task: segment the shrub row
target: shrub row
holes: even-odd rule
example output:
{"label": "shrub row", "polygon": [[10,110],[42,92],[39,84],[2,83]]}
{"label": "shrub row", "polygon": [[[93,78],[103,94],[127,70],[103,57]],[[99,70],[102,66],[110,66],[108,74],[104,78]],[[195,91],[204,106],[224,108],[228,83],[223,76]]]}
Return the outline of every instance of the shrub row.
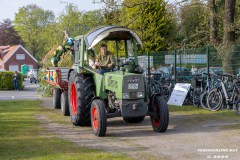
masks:
{"label": "shrub row", "polygon": [[[14,84],[13,80],[14,82],[13,76],[14,72],[10,71],[6,71],[4,72],[0,72],[0,90],[14,90]],[[22,74],[18,72],[18,78],[19,76],[18,83],[18,87],[20,90],[23,89],[23,76]]]}

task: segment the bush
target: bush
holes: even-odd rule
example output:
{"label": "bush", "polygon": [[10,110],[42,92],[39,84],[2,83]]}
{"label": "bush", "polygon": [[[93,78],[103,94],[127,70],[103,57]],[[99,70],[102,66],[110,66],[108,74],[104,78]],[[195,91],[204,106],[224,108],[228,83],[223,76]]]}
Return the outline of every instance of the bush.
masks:
{"label": "bush", "polygon": [[42,95],[44,97],[48,97],[52,96],[54,87],[53,86],[48,84],[44,79],[43,77],[47,74],[45,74],[45,69],[39,69],[38,76],[39,85],[37,89],[37,93]]}
{"label": "bush", "polygon": [[27,79],[27,75],[22,75],[23,77],[23,82],[26,77]]}
{"label": "bush", "polygon": [[[0,90],[14,90],[14,86],[13,77],[12,77],[14,73],[15,72],[10,71],[6,71],[4,72],[0,72]],[[22,74],[18,72],[18,76],[19,78],[18,83],[18,87],[20,90],[23,89],[23,78]]]}

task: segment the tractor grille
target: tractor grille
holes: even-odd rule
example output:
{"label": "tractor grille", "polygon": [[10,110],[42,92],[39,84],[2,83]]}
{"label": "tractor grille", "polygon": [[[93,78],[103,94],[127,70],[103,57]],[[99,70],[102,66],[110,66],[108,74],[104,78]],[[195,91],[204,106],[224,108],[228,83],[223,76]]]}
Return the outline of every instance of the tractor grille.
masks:
{"label": "tractor grille", "polygon": [[114,80],[108,79],[108,86],[114,88],[118,88],[118,81]]}
{"label": "tractor grille", "polygon": [[136,98],[137,98],[137,92],[130,92],[130,97],[131,99]]}

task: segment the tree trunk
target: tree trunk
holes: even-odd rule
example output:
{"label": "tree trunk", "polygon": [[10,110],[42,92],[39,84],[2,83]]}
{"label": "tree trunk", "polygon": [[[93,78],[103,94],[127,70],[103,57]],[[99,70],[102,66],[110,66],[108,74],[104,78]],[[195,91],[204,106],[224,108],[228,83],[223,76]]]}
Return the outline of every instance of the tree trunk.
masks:
{"label": "tree trunk", "polygon": [[228,73],[233,74],[234,72],[233,67],[234,69],[233,59],[234,51],[233,53],[234,48],[235,36],[234,26],[235,10],[236,0],[225,0],[224,14],[223,19],[223,27],[224,31],[223,40],[223,48],[221,53],[221,57],[222,57],[224,71]]}
{"label": "tree trunk", "polygon": [[223,44],[226,45],[233,44],[235,40],[234,22],[235,14],[235,10],[236,0],[225,0],[224,15],[223,23],[224,31]]}
{"label": "tree trunk", "polygon": [[208,3],[208,5],[210,9],[210,40],[213,45],[218,45],[219,42],[218,37],[217,22],[217,14],[216,12],[217,8],[215,2],[215,0],[209,0]]}

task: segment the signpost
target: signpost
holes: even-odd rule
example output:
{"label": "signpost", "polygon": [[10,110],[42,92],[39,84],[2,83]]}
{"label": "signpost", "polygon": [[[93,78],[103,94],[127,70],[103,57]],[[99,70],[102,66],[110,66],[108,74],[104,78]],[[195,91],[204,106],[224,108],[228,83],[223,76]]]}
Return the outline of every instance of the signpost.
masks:
{"label": "signpost", "polygon": [[185,99],[190,88],[191,84],[185,83],[176,83],[176,84],[169,99],[167,104],[169,105],[182,106]]}

